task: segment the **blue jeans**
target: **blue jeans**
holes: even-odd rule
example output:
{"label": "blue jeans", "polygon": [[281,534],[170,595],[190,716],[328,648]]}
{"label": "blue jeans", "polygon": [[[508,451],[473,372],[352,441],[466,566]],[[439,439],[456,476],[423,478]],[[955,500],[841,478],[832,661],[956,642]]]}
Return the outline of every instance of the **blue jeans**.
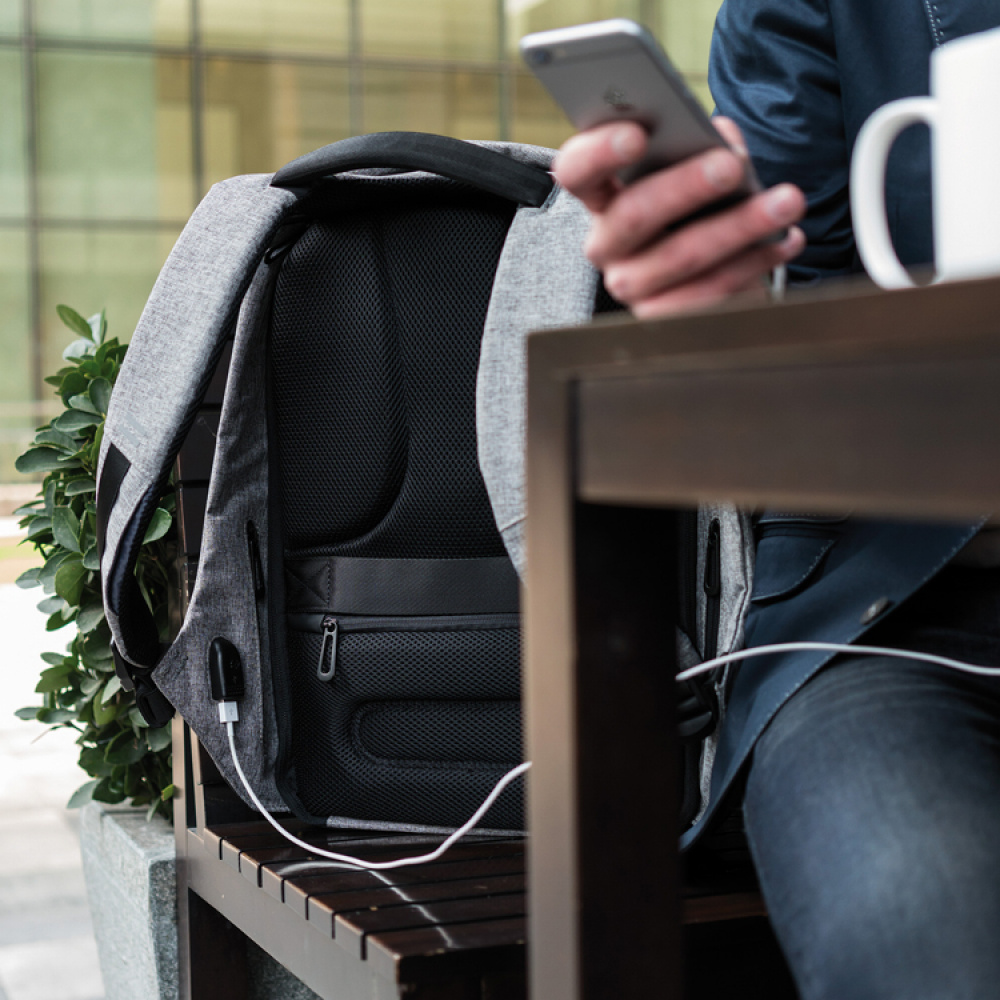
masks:
{"label": "blue jeans", "polygon": [[[744,812],[749,843],[770,915],[803,1000],[983,1000],[1000,996],[1000,680],[973,678],[934,666],[882,657],[844,656],[816,676],[783,707],[758,742],[747,778]],[[1000,664],[1000,572],[949,570],[866,638],[870,643],[937,652],[978,663]]]}

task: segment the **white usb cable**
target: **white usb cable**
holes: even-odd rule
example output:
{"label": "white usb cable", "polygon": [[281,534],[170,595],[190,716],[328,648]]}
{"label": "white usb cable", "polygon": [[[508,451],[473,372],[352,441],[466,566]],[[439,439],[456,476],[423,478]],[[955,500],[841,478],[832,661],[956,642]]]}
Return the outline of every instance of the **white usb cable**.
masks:
{"label": "white usb cable", "polygon": [[[249,783],[239,762],[235,741],[234,726],[239,721],[237,701],[225,700],[219,703],[220,721],[226,726],[230,750],[236,771],[250,799],[266,819],[285,839],[319,857],[369,870],[383,870],[431,862],[439,858],[460,839],[476,826],[506,787],[532,767],[530,762],[524,762],[506,773],[467,822],[453,832],[436,848],[427,854],[382,862],[371,862],[350,856],[327,851],[296,837],[280,825],[262,804]],[[775,644],[745,649],[719,656],[680,672],[675,679],[679,682],[686,681],[730,663],[783,652],[814,651],[881,655],[916,661],[932,663],[960,671],[983,676],[1000,676],[1000,668],[977,665],[928,653],[872,646],[803,641]]]}

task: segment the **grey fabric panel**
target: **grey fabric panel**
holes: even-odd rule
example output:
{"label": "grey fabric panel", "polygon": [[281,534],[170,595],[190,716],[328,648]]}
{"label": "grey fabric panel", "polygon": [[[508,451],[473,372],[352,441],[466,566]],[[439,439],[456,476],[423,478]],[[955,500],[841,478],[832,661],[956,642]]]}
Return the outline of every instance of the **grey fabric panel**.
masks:
{"label": "grey fabric panel", "polygon": [[497,525],[517,572],[523,576],[525,560],[522,523],[525,515],[524,460],[526,424],[526,337],[529,331],[588,322],[592,316],[598,280],[597,272],[584,257],[582,246],[589,227],[589,215],[581,202],[558,187],[539,209],[521,208],[513,221],[498,267],[484,331],[477,386],[477,428],[479,461]]}
{"label": "grey fabric panel", "polygon": [[274,762],[277,749],[277,734],[268,651],[268,620],[263,607],[258,617],[246,532],[247,522],[252,520],[257,528],[266,575],[268,555],[268,495],[266,410],[264,406],[266,364],[265,325],[253,323],[266,293],[267,265],[261,266],[242,306],[221,418],[195,587],[181,631],[154,671],[153,680],[189,723],[229,784],[246,799],[231,759],[226,735],[210,693],[207,669],[207,654],[210,642],[219,635],[230,639],[242,656],[246,689],[235,734],[241,765],[262,802],[272,811],[286,808],[274,784]]}
{"label": "grey fabric panel", "polygon": [[[268,187],[268,174],[233,178],[214,186],[193,214],[159,275],[135,332],[113,394],[104,433],[101,466],[110,444],[114,443],[131,464],[108,522],[102,570],[107,581],[123,534],[142,496],[158,481],[173,438],[193,402],[193,397],[246,281],[283,211],[294,202],[293,194]],[[114,614],[108,620],[120,647],[120,631]]]}
{"label": "grey fabric panel", "polygon": [[515,613],[519,610],[519,579],[506,557],[466,559],[388,559],[318,556],[286,558],[286,608],[290,610],[362,615],[411,615]]}

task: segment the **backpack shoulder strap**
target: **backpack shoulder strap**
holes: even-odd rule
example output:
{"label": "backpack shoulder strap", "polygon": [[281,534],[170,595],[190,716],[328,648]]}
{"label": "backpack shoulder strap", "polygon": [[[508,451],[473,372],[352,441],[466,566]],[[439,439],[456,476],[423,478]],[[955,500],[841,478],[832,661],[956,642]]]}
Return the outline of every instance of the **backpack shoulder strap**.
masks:
{"label": "backpack shoulder strap", "polygon": [[240,304],[256,266],[297,197],[293,193],[269,186],[269,174],[234,177],[213,187],[191,217],[162,270],[138,324],[113,393],[106,422],[99,463],[97,505],[98,539],[104,601],[120,675],[129,688],[135,683],[138,704],[149,709],[149,717],[166,720],[172,711],[150,682],[140,683],[159,657],[158,631],[136,583],[134,567],[142,541],[167,481],[174,460],[206,389],[225,342],[234,327]]}
{"label": "backpack shoulder strap", "polygon": [[541,207],[520,207],[509,231],[499,263],[484,329],[477,385],[477,434],[480,466],[499,531],[517,571],[523,577],[524,563],[523,523],[525,515],[524,456],[526,441],[526,337],[534,329],[572,326],[591,321],[598,284],[598,273],[584,256],[583,243],[591,221],[583,203],[558,186]]}

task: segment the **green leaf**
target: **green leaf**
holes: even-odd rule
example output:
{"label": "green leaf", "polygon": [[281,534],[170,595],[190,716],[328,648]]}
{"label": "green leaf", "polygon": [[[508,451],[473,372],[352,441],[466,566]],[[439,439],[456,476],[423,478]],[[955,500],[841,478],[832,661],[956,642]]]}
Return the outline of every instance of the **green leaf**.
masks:
{"label": "green leaf", "polygon": [[90,317],[87,322],[90,329],[92,338],[95,344],[99,345],[103,344],[107,331],[106,310],[102,309],[100,312]]}
{"label": "green leaf", "polygon": [[166,535],[170,528],[172,523],[172,517],[170,513],[159,506],[155,511],[153,517],[144,537],[143,544],[147,544],[157,540]]}
{"label": "green leaf", "polygon": [[103,678],[89,677],[85,677],[81,682],[81,691],[84,696],[90,698],[104,683]]}
{"label": "green leaf", "polygon": [[65,348],[62,354],[63,359],[72,362],[92,355],[94,350],[94,344],[88,339],[77,339]]}
{"label": "green leaf", "polygon": [[99,781],[92,794],[93,800],[110,804],[116,804],[124,800],[124,796],[121,790],[115,786],[110,778],[104,778]]}
{"label": "green leaf", "polygon": [[27,707],[19,709],[14,713],[17,718],[27,721],[32,721],[36,719],[38,713],[43,710],[39,707],[35,706],[33,707]]}
{"label": "green leaf", "polygon": [[[43,536],[47,535],[51,533],[51,518],[47,516],[38,516],[31,521],[27,528],[26,536],[27,540],[32,541],[39,539],[44,540]],[[44,585],[44,574],[40,578]]]}
{"label": "green leaf", "polygon": [[104,608],[101,602],[94,603],[89,603],[81,608],[76,620],[78,629],[81,634],[88,634],[104,620]]}
{"label": "green leaf", "polygon": [[36,435],[34,444],[39,445],[46,445],[51,446],[58,450],[70,455],[75,455],[79,449],[79,443],[67,433],[54,427],[39,431]]}
{"label": "green leaf", "polygon": [[64,618],[61,612],[57,612],[49,617],[45,624],[46,631],[55,632],[64,627],[68,624],[67,620]]}
{"label": "green leaf", "polygon": [[176,791],[174,784],[170,784],[165,787],[161,793],[161,800],[165,802],[173,799]]}
{"label": "green leaf", "polygon": [[116,673],[108,682],[101,696],[101,703],[107,703],[123,688],[120,680]]}
{"label": "green leaf", "polygon": [[58,665],[69,660],[72,662],[65,654],[50,652],[43,652],[40,657],[42,661],[51,665]]}
{"label": "green leaf", "polygon": [[145,750],[139,746],[134,744],[130,744],[106,755],[106,759],[107,763],[115,767],[128,766],[139,762],[145,755]]}
{"label": "green leaf", "polygon": [[39,580],[46,592],[47,593],[53,593],[55,588],[55,577],[58,570],[65,562],[74,557],[73,553],[62,550],[58,550],[51,555],[46,561],[39,574]]}
{"label": "green leaf", "polygon": [[41,582],[39,578],[43,567],[33,567],[20,574],[15,582],[18,587],[22,589],[29,589],[35,587],[40,586]]}
{"label": "green leaf", "polygon": [[67,808],[73,809],[79,808],[93,800],[94,792],[99,784],[100,780],[93,780],[79,787],[72,795],[67,803]]}
{"label": "green leaf", "polygon": [[[79,519],[73,510],[67,506],[58,506],[53,510],[52,521],[52,530],[56,543],[68,551],[76,553],[81,553],[79,537],[81,528]],[[69,603],[76,603],[74,600]]]}
{"label": "green leaf", "polygon": [[96,544],[87,549],[83,557],[83,564],[86,569],[93,571],[100,571],[100,560]]}
{"label": "green leaf", "polygon": [[110,382],[104,378],[96,378],[90,384],[88,392],[91,401],[99,413],[106,415],[112,392],[112,387]]}
{"label": "green leaf", "polygon": [[91,477],[83,477],[66,483],[65,494],[68,497],[92,493],[96,492],[96,481]]}
{"label": "green leaf", "polygon": [[59,452],[50,447],[33,447],[18,457],[15,463],[15,468],[20,474],[28,475],[64,469],[66,466]]}
{"label": "green leaf", "polygon": [[[75,409],[90,413],[99,417],[103,417],[103,412],[98,409],[92,401],[87,391],[73,395],[69,400],[69,406]],[[87,387],[87,383],[84,379],[84,386]]]}
{"label": "green leaf", "polygon": [[133,727],[141,729],[148,729],[149,725],[137,707],[132,707],[128,713],[128,718]]}
{"label": "green leaf", "polygon": [[151,750],[157,752],[167,748],[171,745],[172,737],[172,728],[169,723],[161,727],[154,729],[149,729],[146,733],[146,740]]}
{"label": "green leaf", "polygon": [[45,599],[36,606],[39,611],[46,615],[50,615],[56,612],[62,612],[66,606],[66,602],[60,597],[56,596],[52,596]]}
{"label": "green leaf", "polygon": [[56,593],[71,605],[79,604],[84,582],[88,574],[80,559],[71,558],[61,565],[56,573],[54,584]]}
{"label": "green leaf", "polygon": [[76,718],[76,713],[68,709],[55,709],[43,708],[37,714],[38,721],[50,725],[57,725],[71,721]]}
{"label": "green leaf", "polygon": [[75,369],[67,369],[67,373],[63,376],[58,389],[59,394],[67,406],[72,405],[70,401],[80,396],[87,402],[88,406],[79,408],[89,410],[89,398],[85,395],[88,385],[88,381],[82,373]]}
{"label": "green leaf", "polygon": [[80,431],[100,423],[101,415],[78,409],[68,409],[53,421],[53,427],[68,434]]}
{"label": "green leaf", "polygon": [[35,693],[49,693],[58,691],[67,686],[66,682],[69,675],[72,671],[72,668],[52,667],[41,672],[39,681],[35,689]]}
{"label": "green leaf", "polygon": [[88,339],[92,339],[92,330],[86,319],[70,307],[62,304],[56,306],[56,311],[63,324],[80,336]]}
{"label": "green leaf", "polygon": [[93,713],[95,725],[102,727],[114,721],[117,715],[118,707],[115,703],[108,705],[103,704],[100,698],[95,698],[93,702]]}

